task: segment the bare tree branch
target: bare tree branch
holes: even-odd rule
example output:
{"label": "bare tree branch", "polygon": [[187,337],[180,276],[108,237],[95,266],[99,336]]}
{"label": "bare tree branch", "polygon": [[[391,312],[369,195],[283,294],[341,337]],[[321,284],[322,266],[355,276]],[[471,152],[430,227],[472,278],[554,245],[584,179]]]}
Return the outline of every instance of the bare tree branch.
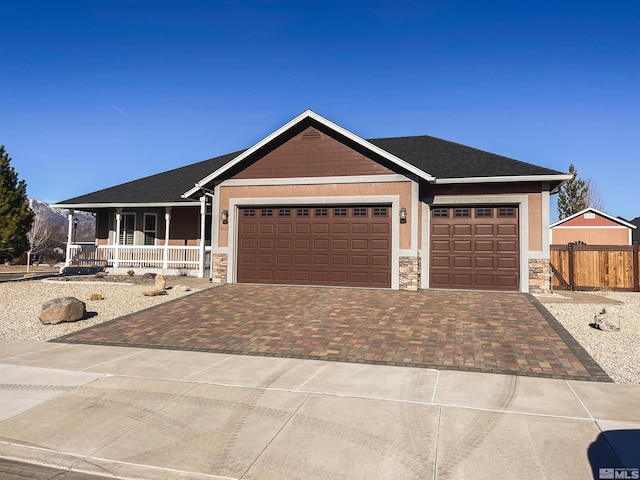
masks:
{"label": "bare tree branch", "polygon": [[599,188],[595,182],[591,179],[586,179],[585,182],[587,186],[587,202],[588,206],[601,211],[605,211],[605,204]]}
{"label": "bare tree branch", "polygon": [[29,242],[29,249],[27,252],[27,271],[29,271],[32,256],[41,254],[49,248],[51,239],[51,230],[50,226],[46,220],[42,215],[36,213],[30,230],[27,235],[27,238]]}

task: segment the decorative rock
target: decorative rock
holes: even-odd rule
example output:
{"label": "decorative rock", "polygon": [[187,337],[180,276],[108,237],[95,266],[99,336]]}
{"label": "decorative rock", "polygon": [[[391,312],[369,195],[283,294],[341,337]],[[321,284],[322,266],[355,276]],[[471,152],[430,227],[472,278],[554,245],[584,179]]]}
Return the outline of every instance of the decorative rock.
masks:
{"label": "decorative rock", "polygon": [[143,274],[142,277],[144,279],[155,279],[157,275],[156,273],[146,272],[148,273]]}
{"label": "decorative rock", "polygon": [[160,291],[164,291],[166,287],[166,281],[162,275],[156,275],[155,280],[155,290]]}
{"label": "decorative rock", "polygon": [[604,331],[620,331],[621,316],[622,314],[618,308],[613,306],[603,307],[600,313],[596,314],[594,317],[594,323],[597,328]]}
{"label": "decorative rock", "polygon": [[191,290],[189,286],[177,284],[173,288],[173,290],[180,292],[187,292]]}
{"label": "decorative rock", "polygon": [[143,294],[145,296],[154,296],[165,295],[167,294],[166,290],[152,290],[148,291],[144,291]]}
{"label": "decorative rock", "polygon": [[86,313],[86,304],[74,297],[62,297],[53,299],[43,304],[39,318],[42,324],[56,324],[64,322],[73,322],[82,319]]}

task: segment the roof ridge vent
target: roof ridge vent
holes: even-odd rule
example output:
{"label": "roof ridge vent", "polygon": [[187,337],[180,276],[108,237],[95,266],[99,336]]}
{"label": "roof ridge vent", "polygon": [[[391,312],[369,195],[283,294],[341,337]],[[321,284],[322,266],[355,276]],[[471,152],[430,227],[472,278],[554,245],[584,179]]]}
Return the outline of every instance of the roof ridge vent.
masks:
{"label": "roof ridge vent", "polygon": [[302,135],[301,140],[304,141],[316,141],[321,140],[322,137],[321,132],[314,128],[311,127],[304,131]]}

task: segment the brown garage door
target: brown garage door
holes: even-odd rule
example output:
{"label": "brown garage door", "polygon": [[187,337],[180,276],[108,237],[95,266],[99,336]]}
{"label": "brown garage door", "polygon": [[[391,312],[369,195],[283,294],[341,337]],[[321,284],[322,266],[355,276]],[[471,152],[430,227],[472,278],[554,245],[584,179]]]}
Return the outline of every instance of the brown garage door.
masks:
{"label": "brown garage door", "polygon": [[430,286],[435,288],[519,291],[519,247],[518,208],[514,206],[473,207],[435,207],[431,209],[431,225]]}
{"label": "brown garage door", "polygon": [[376,287],[390,288],[391,284],[391,209],[387,206],[369,206],[273,207],[239,208],[237,279],[239,283],[254,283]]}

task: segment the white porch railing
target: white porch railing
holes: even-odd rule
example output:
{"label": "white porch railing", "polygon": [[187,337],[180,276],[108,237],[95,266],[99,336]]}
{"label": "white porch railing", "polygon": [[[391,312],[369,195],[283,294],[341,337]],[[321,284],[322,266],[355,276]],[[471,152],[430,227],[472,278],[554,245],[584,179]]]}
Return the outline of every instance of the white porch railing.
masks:
{"label": "white porch railing", "polygon": [[[181,268],[198,269],[200,265],[201,250],[199,246],[149,246],[127,245],[99,245],[75,244],[70,246],[70,257],[69,265],[80,266],[100,266],[134,268],[170,268],[177,269]],[[204,267],[205,271],[209,268],[211,256],[210,247],[205,249]]]}

